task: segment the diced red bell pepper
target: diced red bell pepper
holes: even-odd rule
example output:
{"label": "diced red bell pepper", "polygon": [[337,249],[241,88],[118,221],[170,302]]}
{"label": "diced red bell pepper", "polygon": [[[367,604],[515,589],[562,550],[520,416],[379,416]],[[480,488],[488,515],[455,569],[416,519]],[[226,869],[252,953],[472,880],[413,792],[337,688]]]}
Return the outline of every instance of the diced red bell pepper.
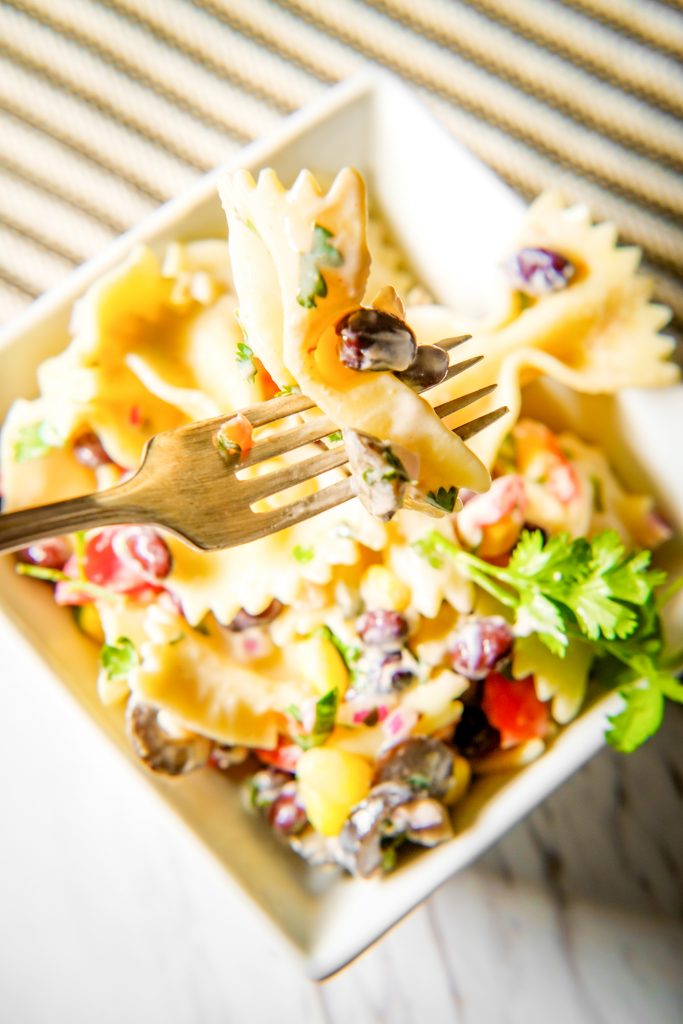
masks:
{"label": "diced red bell pepper", "polygon": [[508,747],[546,734],[549,721],[548,704],[539,700],[536,694],[532,675],[520,680],[511,680],[497,673],[491,673],[484,682],[482,708],[492,726],[499,730],[501,737],[501,746]]}

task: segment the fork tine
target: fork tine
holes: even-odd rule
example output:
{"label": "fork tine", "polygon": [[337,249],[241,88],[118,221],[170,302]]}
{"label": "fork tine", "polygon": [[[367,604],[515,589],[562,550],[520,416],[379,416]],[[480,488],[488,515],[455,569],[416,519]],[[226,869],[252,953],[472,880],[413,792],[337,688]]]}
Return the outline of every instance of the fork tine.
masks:
{"label": "fork tine", "polygon": [[457,427],[453,430],[462,440],[466,440],[474,436],[509,412],[509,408],[505,405],[494,410]]}
{"label": "fork tine", "polygon": [[[245,458],[241,462],[238,468],[244,468],[262,462],[308,443],[320,440],[339,428],[328,418],[318,418],[312,421],[256,443]],[[262,425],[297,412],[311,409],[315,405],[303,396],[283,396],[283,399],[272,399],[266,404],[269,406],[276,402],[282,403],[288,399],[300,400],[287,406],[282,404],[273,416],[269,413],[266,419],[258,406],[242,411],[251,421],[253,426]],[[438,412],[442,418],[457,410],[465,407],[491,391],[496,385],[488,387],[453,400],[449,405],[448,411]],[[448,380],[465,371],[482,360],[484,355],[477,355],[467,360],[451,365],[444,380]],[[423,392],[430,389],[424,387]]]}
{"label": "fork tine", "polygon": [[241,469],[262,462],[323,438],[337,429],[333,422],[325,417],[318,417],[308,422],[292,428],[257,442],[236,468]]}
{"label": "fork tine", "polygon": [[[250,539],[255,539],[270,532],[272,526],[280,529],[294,525],[344,502],[355,496],[352,477],[334,483],[307,497],[282,508],[265,513],[255,513],[255,520],[259,525],[255,531],[250,531]],[[459,427],[454,431],[463,439],[473,436],[500,418],[509,411],[507,407],[501,407]],[[337,450],[333,450],[298,465],[303,465],[317,463],[319,467],[326,456],[342,454]],[[322,471],[317,468],[316,473]]]}
{"label": "fork tine", "polygon": [[[446,375],[441,383],[449,380],[470,368],[480,362],[485,357],[481,354],[458,363],[451,364],[449,367]],[[424,391],[430,390],[429,388],[425,388]]]}
{"label": "fork tine", "polygon": [[496,390],[497,384],[494,383],[434,407],[434,411],[443,419],[455,412],[467,407]]}
{"label": "fork tine", "polygon": [[459,336],[451,337],[443,339],[435,343],[435,346],[444,349],[446,352],[458,346],[471,339],[472,335],[470,334],[464,334]]}
{"label": "fork tine", "polygon": [[240,481],[242,498],[251,504],[258,500],[279,492],[342,465],[348,461],[348,456],[344,447],[340,446],[296,463],[283,470],[278,470],[251,480]]}
{"label": "fork tine", "polygon": [[[242,496],[250,504],[335,468],[345,465],[349,459],[344,447],[339,446],[296,463],[283,470],[277,470],[254,479],[240,482]],[[473,436],[498,419],[507,411],[507,407],[501,407],[495,411],[485,414],[458,427],[453,431],[463,439]],[[492,392],[497,385],[490,385],[435,408],[440,418],[469,405]],[[247,465],[247,460],[237,467],[238,470]],[[291,433],[296,434],[300,428],[295,428]],[[325,428],[328,433],[329,423]],[[306,425],[302,430],[311,425]]]}
{"label": "fork tine", "polygon": [[250,540],[256,539],[277,530],[292,526],[341,504],[356,496],[350,477],[328,486],[288,506],[261,513],[254,513],[249,535]]}
{"label": "fork tine", "polygon": [[[244,409],[239,410],[251,423],[253,427],[261,426],[285,417],[312,409],[315,405],[307,396],[298,393],[283,395]],[[228,418],[232,414],[228,413],[224,418]]]}

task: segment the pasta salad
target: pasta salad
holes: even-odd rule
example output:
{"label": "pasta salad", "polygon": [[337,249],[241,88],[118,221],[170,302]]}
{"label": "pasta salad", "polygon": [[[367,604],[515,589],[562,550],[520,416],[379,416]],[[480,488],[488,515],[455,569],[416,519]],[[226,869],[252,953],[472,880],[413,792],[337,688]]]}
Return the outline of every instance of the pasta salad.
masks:
{"label": "pasta salad", "polygon": [[[17,570],[53,585],[55,601],[71,608],[82,631],[101,647],[97,689],[104,704],[125,708],[125,727],[136,755],[152,770],[174,776],[198,769],[247,774],[246,800],[290,846],[312,863],[336,863],[362,878],[393,867],[403,843],[433,846],[454,834],[450,812],[478,775],[517,768],[541,756],[554,735],[580,712],[590,682],[622,687],[625,708],[611,720],[608,738],[618,749],[632,750],[658,728],[665,697],[681,701],[683,688],[671,672],[654,595],[664,576],[650,565],[650,553],[672,534],[649,496],[626,492],[603,454],[571,433],[558,433],[522,412],[524,387],[541,377],[582,393],[611,393],[625,386],[662,386],[677,380],[669,339],[659,334],[669,311],[650,302],[651,284],[637,272],[638,251],[617,246],[612,226],[592,224],[587,211],[545,194],[531,208],[486,319],[474,323],[436,302],[408,270],[377,219],[367,219],[364,181],[347,167],[326,191],[305,171],[287,192],[272,171],[227,175],[220,185],[229,237],[170,243],[160,257],[144,245],[92,286],[74,308],[67,346],[38,369],[39,398],[16,400],[2,430],[2,486],[5,511],[114,486],[135,470],[151,435],[198,419],[226,415],[216,442],[222,457],[237,461],[254,440],[239,408],[299,388],[340,427],[324,444],[347,444],[359,498],[307,522],[235,549],[202,553],[147,525],[120,525],[34,544],[18,555]],[[441,422],[431,408],[463,391],[457,379],[447,380],[438,341],[464,332],[474,335],[461,351],[487,357],[467,373],[467,391],[497,383],[496,395],[482,397],[477,413],[505,403],[510,412],[466,446],[453,431],[468,415],[458,410]],[[435,519],[409,508],[410,493],[430,502]],[[302,496],[328,481],[301,484]],[[428,381],[429,401],[416,393]]]}

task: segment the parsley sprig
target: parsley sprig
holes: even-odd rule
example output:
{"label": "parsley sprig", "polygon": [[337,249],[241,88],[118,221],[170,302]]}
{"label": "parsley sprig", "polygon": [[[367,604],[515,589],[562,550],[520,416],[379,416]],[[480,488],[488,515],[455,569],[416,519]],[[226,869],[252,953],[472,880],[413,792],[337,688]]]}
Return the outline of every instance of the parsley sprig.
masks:
{"label": "parsley sprig", "polygon": [[[414,545],[419,554],[437,568],[445,555],[453,556],[474,582],[515,613],[516,629],[521,635],[536,634],[555,656],[564,657],[571,640],[580,640],[593,648],[593,676],[611,686],[616,683],[625,702],[622,711],[611,717],[607,740],[618,750],[629,752],[639,747],[661,724],[665,697],[683,703],[683,685],[671,674],[662,656],[663,642],[654,589],[667,579],[664,572],[650,568],[650,551],[627,552],[617,532],[608,529],[591,540],[581,538],[572,540],[567,533],[545,539],[541,531],[524,531],[506,567],[493,565],[470,552],[465,551],[434,530]],[[675,586],[669,588],[668,597],[675,591]]]}

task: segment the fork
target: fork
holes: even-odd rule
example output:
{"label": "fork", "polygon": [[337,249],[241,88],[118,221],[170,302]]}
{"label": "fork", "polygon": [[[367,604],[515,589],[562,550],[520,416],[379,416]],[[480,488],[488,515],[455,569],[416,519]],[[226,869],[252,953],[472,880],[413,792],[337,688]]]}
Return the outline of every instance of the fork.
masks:
{"label": "fork", "polygon": [[[156,434],[147,442],[139,469],[132,477],[110,489],[0,516],[0,552],[14,551],[38,540],[89,528],[129,523],[146,523],[164,528],[199,550],[212,550],[244,544],[301,522],[356,496],[350,476],[281,507],[254,512],[253,504],[343,465],[349,460],[343,444],[294,463],[286,469],[242,480],[236,473],[308,444],[320,443],[338,427],[326,417],[318,417],[257,441],[245,457],[228,466],[213,442],[222,423],[236,412]],[[255,428],[316,408],[312,400],[301,394],[287,394],[240,410]],[[434,410],[441,419],[488,396],[497,386],[492,384],[438,405]],[[507,413],[507,407],[501,407],[456,427],[454,432],[466,441]],[[481,354],[450,365],[445,379],[451,379],[484,359]],[[470,334],[439,341],[438,346],[448,351],[470,339]],[[410,506],[434,514],[434,508],[420,499],[412,499]]]}

